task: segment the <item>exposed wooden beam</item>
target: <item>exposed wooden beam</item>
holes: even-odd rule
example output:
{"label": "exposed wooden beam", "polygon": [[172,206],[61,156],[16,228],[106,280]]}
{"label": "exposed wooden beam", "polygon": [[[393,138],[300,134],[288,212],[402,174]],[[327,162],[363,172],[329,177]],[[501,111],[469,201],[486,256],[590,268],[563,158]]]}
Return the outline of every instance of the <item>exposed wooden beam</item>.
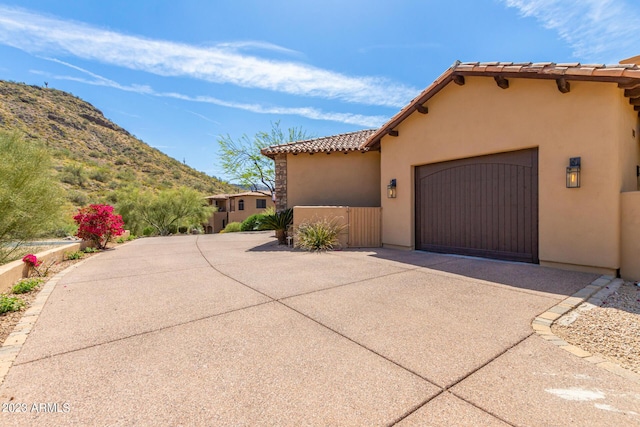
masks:
{"label": "exposed wooden beam", "polygon": [[558,90],[562,93],[566,93],[570,92],[570,83],[564,78],[559,78],[561,79],[556,79],[556,82]]}
{"label": "exposed wooden beam", "polygon": [[630,104],[636,106],[640,106],[640,98],[630,98],[629,100]]}
{"label": "exposed wooden beam", "polygon": [[634,106],[634,110],[636,111],[640,111],[640,106]]}
{"label": "exposed wooden beam", "polygon": [[389,136],[395,137],[399,136],[399,132],[396,130],[389,130],[388,133]]}
{"label": "exposed wooden beam", "polygon": [[624,83],[618,83],[618,87],[622,89],[634,89],[640,87],[640,80],[635,80],[633,81],[632,81]]}
{"label": "exposed wooden beam", "polygon": [[416,111],[417,111],[422,114],[428,114],[428,107],[425,106],[420,104],[417,104],[416,107]]}
{"label": "exposed wooden beam", "polygon": [[461,75],[453,75],[452,78],[454,83],[455,83],[460,86],[465,84],[465,77]]}
{"label": "exposed wooden beam", "polygon": [[502,76],[495,76],[494,78],[497,84],[500,88],[505,89],[509,88],[509,81],[505,78]]}
{"label": "exposed wooden beam", "polygon": [[632,89],[625,89],[624,92],[624,96],[627,97],[636,97],[640,96],[640,85],[639,87]]}

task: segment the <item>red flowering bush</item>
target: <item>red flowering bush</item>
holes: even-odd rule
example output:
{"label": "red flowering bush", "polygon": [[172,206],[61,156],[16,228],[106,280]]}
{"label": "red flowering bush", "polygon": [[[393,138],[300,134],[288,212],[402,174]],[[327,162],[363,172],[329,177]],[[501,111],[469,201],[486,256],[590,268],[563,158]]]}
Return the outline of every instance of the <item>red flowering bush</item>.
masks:
{"label": "red flowering bush", "polygon": [[93,204],[85,208],[81,208],[73,218],[79,227],[76,235],[84,240],[92,241],[98,249],[104,249],[111,239],[124,233],[122,216],[113,213],[114,208],[109,205]]}
{"label": "red flowering bush", "polygon": [[23,262],[27,264],[31,267],[36,267],[40,265],[41,265],[41,261],[37,259],[36,255],[30,254],[26,254],[22,259]]}
{"label": "red flowering bush", "polygon": [[42,277],[47,275],[50,267],[53,265],[53,262],[47,266],[44,267],[44,269],[39,269],[37,268],[43,264],[41,260],[38,260],[37,256],[33,254],[26,254],[21,260],[28,266],[27,273],[27,277],[34,271],[38,276]]}

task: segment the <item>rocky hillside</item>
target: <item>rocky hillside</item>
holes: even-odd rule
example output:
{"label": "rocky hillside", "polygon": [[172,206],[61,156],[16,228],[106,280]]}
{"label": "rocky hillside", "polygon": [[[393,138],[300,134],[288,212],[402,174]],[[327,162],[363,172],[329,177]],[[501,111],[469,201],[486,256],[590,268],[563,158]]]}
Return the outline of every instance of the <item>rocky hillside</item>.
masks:
{"label": "rocky hillside", "polygon": [[73,205],[80,206],[90,203],[112,201],[114,190],[131,185],[156,189],[186,186],[197,189],[204,194],[231,193],[239,191],[236,187],[195,170],[151,147],[105,117],[102,112],[90,104],[68,93],[62,91],[0,80],[0,129],[25,133],[26,139],[36,139],[45,143],[52,155],[57,174],[67,192],[69,200]]}

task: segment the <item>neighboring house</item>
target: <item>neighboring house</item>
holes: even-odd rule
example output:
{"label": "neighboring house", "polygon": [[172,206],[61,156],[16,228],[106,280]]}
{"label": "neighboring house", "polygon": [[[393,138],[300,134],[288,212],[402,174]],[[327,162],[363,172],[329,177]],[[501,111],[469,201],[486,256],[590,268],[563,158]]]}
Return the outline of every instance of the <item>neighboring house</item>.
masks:
{"label": "neighboring house", "polygon": [[270,192],[244,192],[235,194],[223,194],[206,197],[209,205],[217,208],[217,210],[205,225],[205,232],[208,234],[221,232],[229,222],[241,222],[248,217],[254,214],[259,213],[270,207],[275,207]]}
{"label": "neighboring house", "polygon": [[[638,183],[640,156],[638,112],[640,108],[640,69],[632,57],[628,64],[596,65],[541,63],[456,63],[377,131],[371,133],[357,149],[381,156],[378,175],[347,182],[354,202],[342,198],[340,204],[356,206],[362,189],[371,185],[370,179],[377,185],[382,209],[382,244],[387,247],[424,250],[539,263],[543,265],[609,274],[622,273],[623,277],[640,279],[640,193]],[[324,155],[316,154],[306,165],[306,176],[325,176],[343,173],[327,169]],[[287,179],[286,198],[288,207],[298,204],[287,195],[302,193],[307,182]],[[314,201],[310,192],[303,204],[320,206],[325,200]],[[394,182],[393,197],[387,197],[387,185]],[[288,153],[284,165],[287,175],[292,156]],[[345,155],[344,169],[353,169]],[[276,198],[284,197],[277,188]]]}

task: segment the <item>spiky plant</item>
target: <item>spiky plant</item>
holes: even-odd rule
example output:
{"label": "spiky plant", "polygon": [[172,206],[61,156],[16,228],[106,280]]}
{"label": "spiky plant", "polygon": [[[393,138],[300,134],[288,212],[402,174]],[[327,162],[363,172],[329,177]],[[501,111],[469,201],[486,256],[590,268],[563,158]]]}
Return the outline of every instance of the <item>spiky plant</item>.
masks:
{"label": "spiky plant", "polygon": [[293,222],[293,209],[291,208],[285,210],[279,211],[269,215],[264,215],[260,222],[260,226],[262,229],[275,230],[279,244],[286,244],[287,233],[287,229]]}

